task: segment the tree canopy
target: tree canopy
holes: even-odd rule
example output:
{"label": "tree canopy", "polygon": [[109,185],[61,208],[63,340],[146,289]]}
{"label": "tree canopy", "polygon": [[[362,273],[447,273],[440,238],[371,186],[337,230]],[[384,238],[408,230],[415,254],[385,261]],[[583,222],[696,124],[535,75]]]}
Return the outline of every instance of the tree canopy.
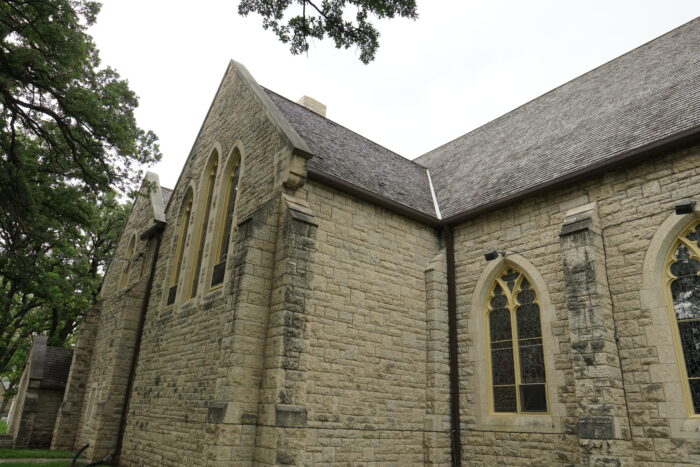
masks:
{"label": "tree canopy", "polygon": [[95,21],[101,4],[88,0],[3,0],[0,4],[0,374],[7,371],[9,362],[18,350],[27,346],[28,337],[36,333],[48,334],[50,345],[62,345],[74,330],[76,320],[85,313],[96,296],[107,251],[114,246],[127,208],[118,203],[119,194],[134,189],[141,176],[139,168],[161,158],[155,135],[138,127],[133,113],[139,100],[113,69],[101,65],[97,49],[86,31]]}
{"label": "tree canopy", "polygon": [[[416,0],[324,0],[316,2],[309,0],[241,0],[238,9],[240,15],[246,16],[250,13],[257,13],[263,18],[263,29],[271,29],[283,43],[290,43],[291,54],[300,54],[309,51],[308,38],[323,39],[326,35],[334,41],[336,48],[348,48],[354,45],[359,48],[361,61],[366,64],[374,60],[379,46],[379,32],[369,20],[372,16],[379,19],[386,18],[403,17],[413,19],[418,17]],[[293,5],[297,7],[292,14],[286,13]],[[354,20],[349,19],[354,11]]]}

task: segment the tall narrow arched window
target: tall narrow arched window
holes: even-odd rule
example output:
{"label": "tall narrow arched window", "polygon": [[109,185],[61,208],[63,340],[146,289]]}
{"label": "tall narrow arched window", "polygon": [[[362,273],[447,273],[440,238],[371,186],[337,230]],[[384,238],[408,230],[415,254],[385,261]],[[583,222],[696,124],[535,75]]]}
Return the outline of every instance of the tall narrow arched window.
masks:
{"label": "tall narrow arched window", "polygon": [[544,356],[539,307],[536,294],[530,282],[524,274],[509,264],[496,277],[488,295],[486,307],[489,342],[490,374],[492,411],[496,413],[543,413],[548,412]]}
{"label": "tall narrow arched window", "polygon": [[223,209],[223,221],[221,225],[216,246],[216,264],[213,269],[211,285],[213,287],[223,283],[232,229],[240,173],[241,161],[240,153],[236,147],[231,155],[233,162],[231,163],[225,178],[225,194],[224,198],[225,202]]}
{"label": "tall narrow arched window", "polygon": [[197,295],[200,272],[204,250],[205,239],[211,210],[214,188],[218,165],[218,154],[214,152],[208,165],[205,174],[205,182],[204,192],[205,196],[200,218],[201,220],[197,237],[195,262],[193,267],[190,288],[190,298]]}
{"label": "tall narrow arched window", "polygon": [[666,276],[667,286],[666,286],[669,308],[673,315],[672,320],[676,325],[673,330],[673,334],[680,365],[683,390],[686,396],[688,411],[693,414],[700,414],[700,244],[700,222],[695,221],[678,236],[673,245],[667,259]]}
{"label": "tall narrow arched window", "polygon": [[174,303],[177,295],[177,287],[180,276],[184,253],[184,246],[186,239],[191,216],[193,197],[192,189],[189,189],[184,198],[181,209],[178,232],[178,236],[176,240],[175,254],[169,278],[169,285],[166,305],[170,305]]}
{"label": "tall narrow arched window", "polygon": [[124,259],[124,263],[122,269],[119,286],[120,290],[126,288],[128,284],[129,277],[132,267],[135,256],[136,244],[136,239],[135,235],[132,235],[129,243],[127,249],[127,255]]}

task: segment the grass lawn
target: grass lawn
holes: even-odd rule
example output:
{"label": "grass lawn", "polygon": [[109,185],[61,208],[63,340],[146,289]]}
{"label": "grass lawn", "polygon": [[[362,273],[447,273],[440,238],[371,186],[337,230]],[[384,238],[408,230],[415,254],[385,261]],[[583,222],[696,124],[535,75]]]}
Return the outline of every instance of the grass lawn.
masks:
{"label": "grass lawn", "polygon": [[[72,459],[74,453],[70,451],[47,450],[31,449],[0,449],[0,459],[31,458],[37,458],[66,459],[64,458]],[[10,464],[0,464],[4,467]],[[41,464],[32,464],[36,466]]]}
{"label": "grass lawn", "polygon": [[0,420],[0,434],[2,434],[6,433],[7,429],[7,422]]}
{"label": "grass lawn", "polygon": [[50,461],[52,462],[28,463],[16,462],[0,464],[3,467],[64,467],[71,467],[71,461]]}

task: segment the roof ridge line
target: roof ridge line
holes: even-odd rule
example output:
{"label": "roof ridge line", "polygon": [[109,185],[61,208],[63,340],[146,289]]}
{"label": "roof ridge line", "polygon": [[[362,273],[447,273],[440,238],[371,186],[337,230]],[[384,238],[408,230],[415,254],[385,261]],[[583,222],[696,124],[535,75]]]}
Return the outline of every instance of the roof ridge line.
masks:
{"label": "roof ridge line", "polygon": [[584,73],[576,76],[542,94],[531,99],[518,106],[483,124],[461,135],[446,142],[415,158],[418,159],[434,152],[448,145],[453,142],[462,138],[498,121],[506,116],[511,114],[537,100],[544,97],[585,76],[589,75],[598,70],[624,57],[629,55],[658,40],[675,32],[693,22],[700,20],[700,16],[684,23],[669,31],[649,40],[630,50],[607,61]]}

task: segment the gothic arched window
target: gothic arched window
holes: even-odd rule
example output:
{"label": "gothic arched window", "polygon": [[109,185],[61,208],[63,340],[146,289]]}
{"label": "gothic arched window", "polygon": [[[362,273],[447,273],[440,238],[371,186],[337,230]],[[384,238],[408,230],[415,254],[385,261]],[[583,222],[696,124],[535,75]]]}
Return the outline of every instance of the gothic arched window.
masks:
{"label": "gothic arched window", "polygon": [[223,220],[218,237],[218,241],[216,245],[216,264],[213,269],[211,285],[213,287],[223,282],[230,241],[233,226],[233,222],[241,164],[241,158],[239,150],[235,148],[231,156],[232,160],[224,181],[225,192],[224,197],[225,203],[223,209]]}
{"label": "gothic arched window", "polygon": [[175,301],[177,291],[177,287],[181,271],[184,253],[184,246],[188,231],[192,209],[193,193],[191,187],[187,192],[184,198],[181,209],[178,233],[174,255],[175,261],[173,261],[168,284],[169,284],[167,300],[166,305],[172,305]]}
{"label": "gothic arched window", "polygon": [[122,269],[119,288],[122,289],[126,288],[128,284],[129,276],[130,272],[132,268],[132,264],[134,260],[136,247],[136,239],[135,235],[132,235],[129,243],[127,249],[127,256],[123,259],[124,263]]}
{"label": "gothic arched window", "polygon": [[200,272],[204,250],[205,239],[211,208],[218,165],[218,154],[214,152],[208,165],[205,175],[205,188],[204,193],[206,197],[202,206],[201,221],[197,238],[195,263],[192,272],[192,276],[190,286],[190,298],[195,297],[197,294]]}
{"label": "gothic arched window", "polygon": [[695,222],[682,232],[673,244],[667,260],[666,275],[668,296],[673,317],[672,321],[676,323],[673,333],[678,356],[681,363],[680,367],[686,399],[690,404],[688,408],[690,413],[700,414],[700,244],[700,222]]}
{"label": "gothic arched window", "polygon": [[509,264],[496,277],[488,295],[486,306],[489,342],[490,374],[492,409],[494,413],[547,413],[546,379],[540,313],[536,293],[526,276]]}

